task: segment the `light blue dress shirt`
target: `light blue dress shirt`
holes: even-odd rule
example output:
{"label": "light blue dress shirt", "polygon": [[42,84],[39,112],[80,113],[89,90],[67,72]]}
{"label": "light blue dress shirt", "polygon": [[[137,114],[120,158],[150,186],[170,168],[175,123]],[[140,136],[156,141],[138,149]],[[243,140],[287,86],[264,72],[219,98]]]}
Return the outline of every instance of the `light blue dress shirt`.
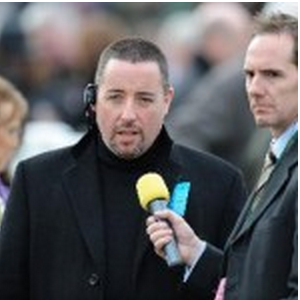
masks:
{"label": "light blue dress shirt", "polygon": [[277,138],[276,139],[272,139],[271,143],[271,147],[272,151],[278,160],[279,160],[286,149],[289,143],[294,136],[298,131],[298,121],[288,127],[284,133]]}

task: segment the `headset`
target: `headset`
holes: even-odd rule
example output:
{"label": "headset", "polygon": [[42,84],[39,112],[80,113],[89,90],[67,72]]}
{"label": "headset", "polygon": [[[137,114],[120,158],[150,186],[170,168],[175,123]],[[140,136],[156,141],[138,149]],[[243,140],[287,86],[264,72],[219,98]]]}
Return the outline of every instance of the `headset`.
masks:
{"label": "headset", "polygon": [[98,87],[96,84],[90,83],[85,87],[83,95],[84,106],[85,116],[87,120],[88,128],[90,130],[94,129],[96,125],[96,118],[95,114],[94,105],[96,104],[97,92]]}

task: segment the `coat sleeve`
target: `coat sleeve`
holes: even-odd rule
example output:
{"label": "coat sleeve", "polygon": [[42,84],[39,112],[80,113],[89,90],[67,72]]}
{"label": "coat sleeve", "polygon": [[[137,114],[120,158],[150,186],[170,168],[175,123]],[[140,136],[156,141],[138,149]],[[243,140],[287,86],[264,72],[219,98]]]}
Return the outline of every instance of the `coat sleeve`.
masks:
{"label": "coat sleeve", "polygon": [[24,186],[24,176],[22,170],[22,166],[19,166],[16,172],[7,206],[4,215],[3,221],[1,225],[0,234],[0,291],[1,299],[20,300],[25,300],[29,299],[29,273],[28,269],[29,261],[29,233],[28,210],[28,206],[26,202],[26,192]]}
{"label": "coat sleeve", "polygon": [[223,255],[222,251],[210,244],[207,244],[207,248],[199,260],[192,272],[187,281],[183,283],[183,288],[185,291],[185,295],[191,297],[187,299],[197,299],[210,300],[214,299],[216,289],[218,285],[221,264]]}

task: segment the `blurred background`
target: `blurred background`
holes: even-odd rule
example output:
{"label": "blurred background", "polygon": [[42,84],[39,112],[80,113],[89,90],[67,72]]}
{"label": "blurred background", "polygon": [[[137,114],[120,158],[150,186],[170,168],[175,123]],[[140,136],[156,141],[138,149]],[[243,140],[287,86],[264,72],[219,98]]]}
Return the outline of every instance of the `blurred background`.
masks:
{"label": "blurred background", "polygon": [[245,93],[242,68],[243,54],[251,34],[253,16],[262,11],[267,13],[280,10],[298,16],[297,2],[284,3],[280,2],[198,2],[128,3],[120,2],[88,3],[0,2],[0,74],[13,82],[23,93],[28,100],[30,107],[30,113],[25,129],[23,143],[12,164],[12,173],[19,160],[47,150],[70,144],[78,140],[86,129],[82,97],[84,88],[93,78],[99,56],[104,47],[117,39],[130,35],[139,35],[150,39],[158,44],[166,55],[169,62],[171,82],[174,86],[176,94],[173,105],[167,120],[167,127],[174,138],[190,147],[211,152],[238,166],[244,173],[250,189],[256,176],[256,169],[260,168],[260,154],[267,144],[268,136],[265,132],[256,130],[249,111]]}

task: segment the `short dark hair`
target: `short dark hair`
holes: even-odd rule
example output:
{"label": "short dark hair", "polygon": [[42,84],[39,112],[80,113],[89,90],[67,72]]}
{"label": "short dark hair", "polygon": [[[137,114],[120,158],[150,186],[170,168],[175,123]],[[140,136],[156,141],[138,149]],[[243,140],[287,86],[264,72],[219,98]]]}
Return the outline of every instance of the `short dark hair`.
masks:
{"label": "short dark hair", "polygon": [[255,29],[254,36],[258,35],[271,33],[278,34],[286,34],[290,35],[293,39],[294,43],[292,62],[298,67],[298,19],[294,16],[283,13],[278,13],[274,14],[267,15],[261,14],[255,17]]}
{"label": "short dark hair", "polygon": [[155,62],[157,63],[161,73],[162,79],[163,88],[166,89],[169,87],[169,77],[168,66],[167,61],[165,56],[159,48],[152,42],[139,37],[131,37],[129,38],[121,39],[109,45],[101,54],[99,59],[97,68],[95,76],[95,83],[100,84],[105,68],[110,59],[117,59],[127,61],[132,63],[147,62]]}

